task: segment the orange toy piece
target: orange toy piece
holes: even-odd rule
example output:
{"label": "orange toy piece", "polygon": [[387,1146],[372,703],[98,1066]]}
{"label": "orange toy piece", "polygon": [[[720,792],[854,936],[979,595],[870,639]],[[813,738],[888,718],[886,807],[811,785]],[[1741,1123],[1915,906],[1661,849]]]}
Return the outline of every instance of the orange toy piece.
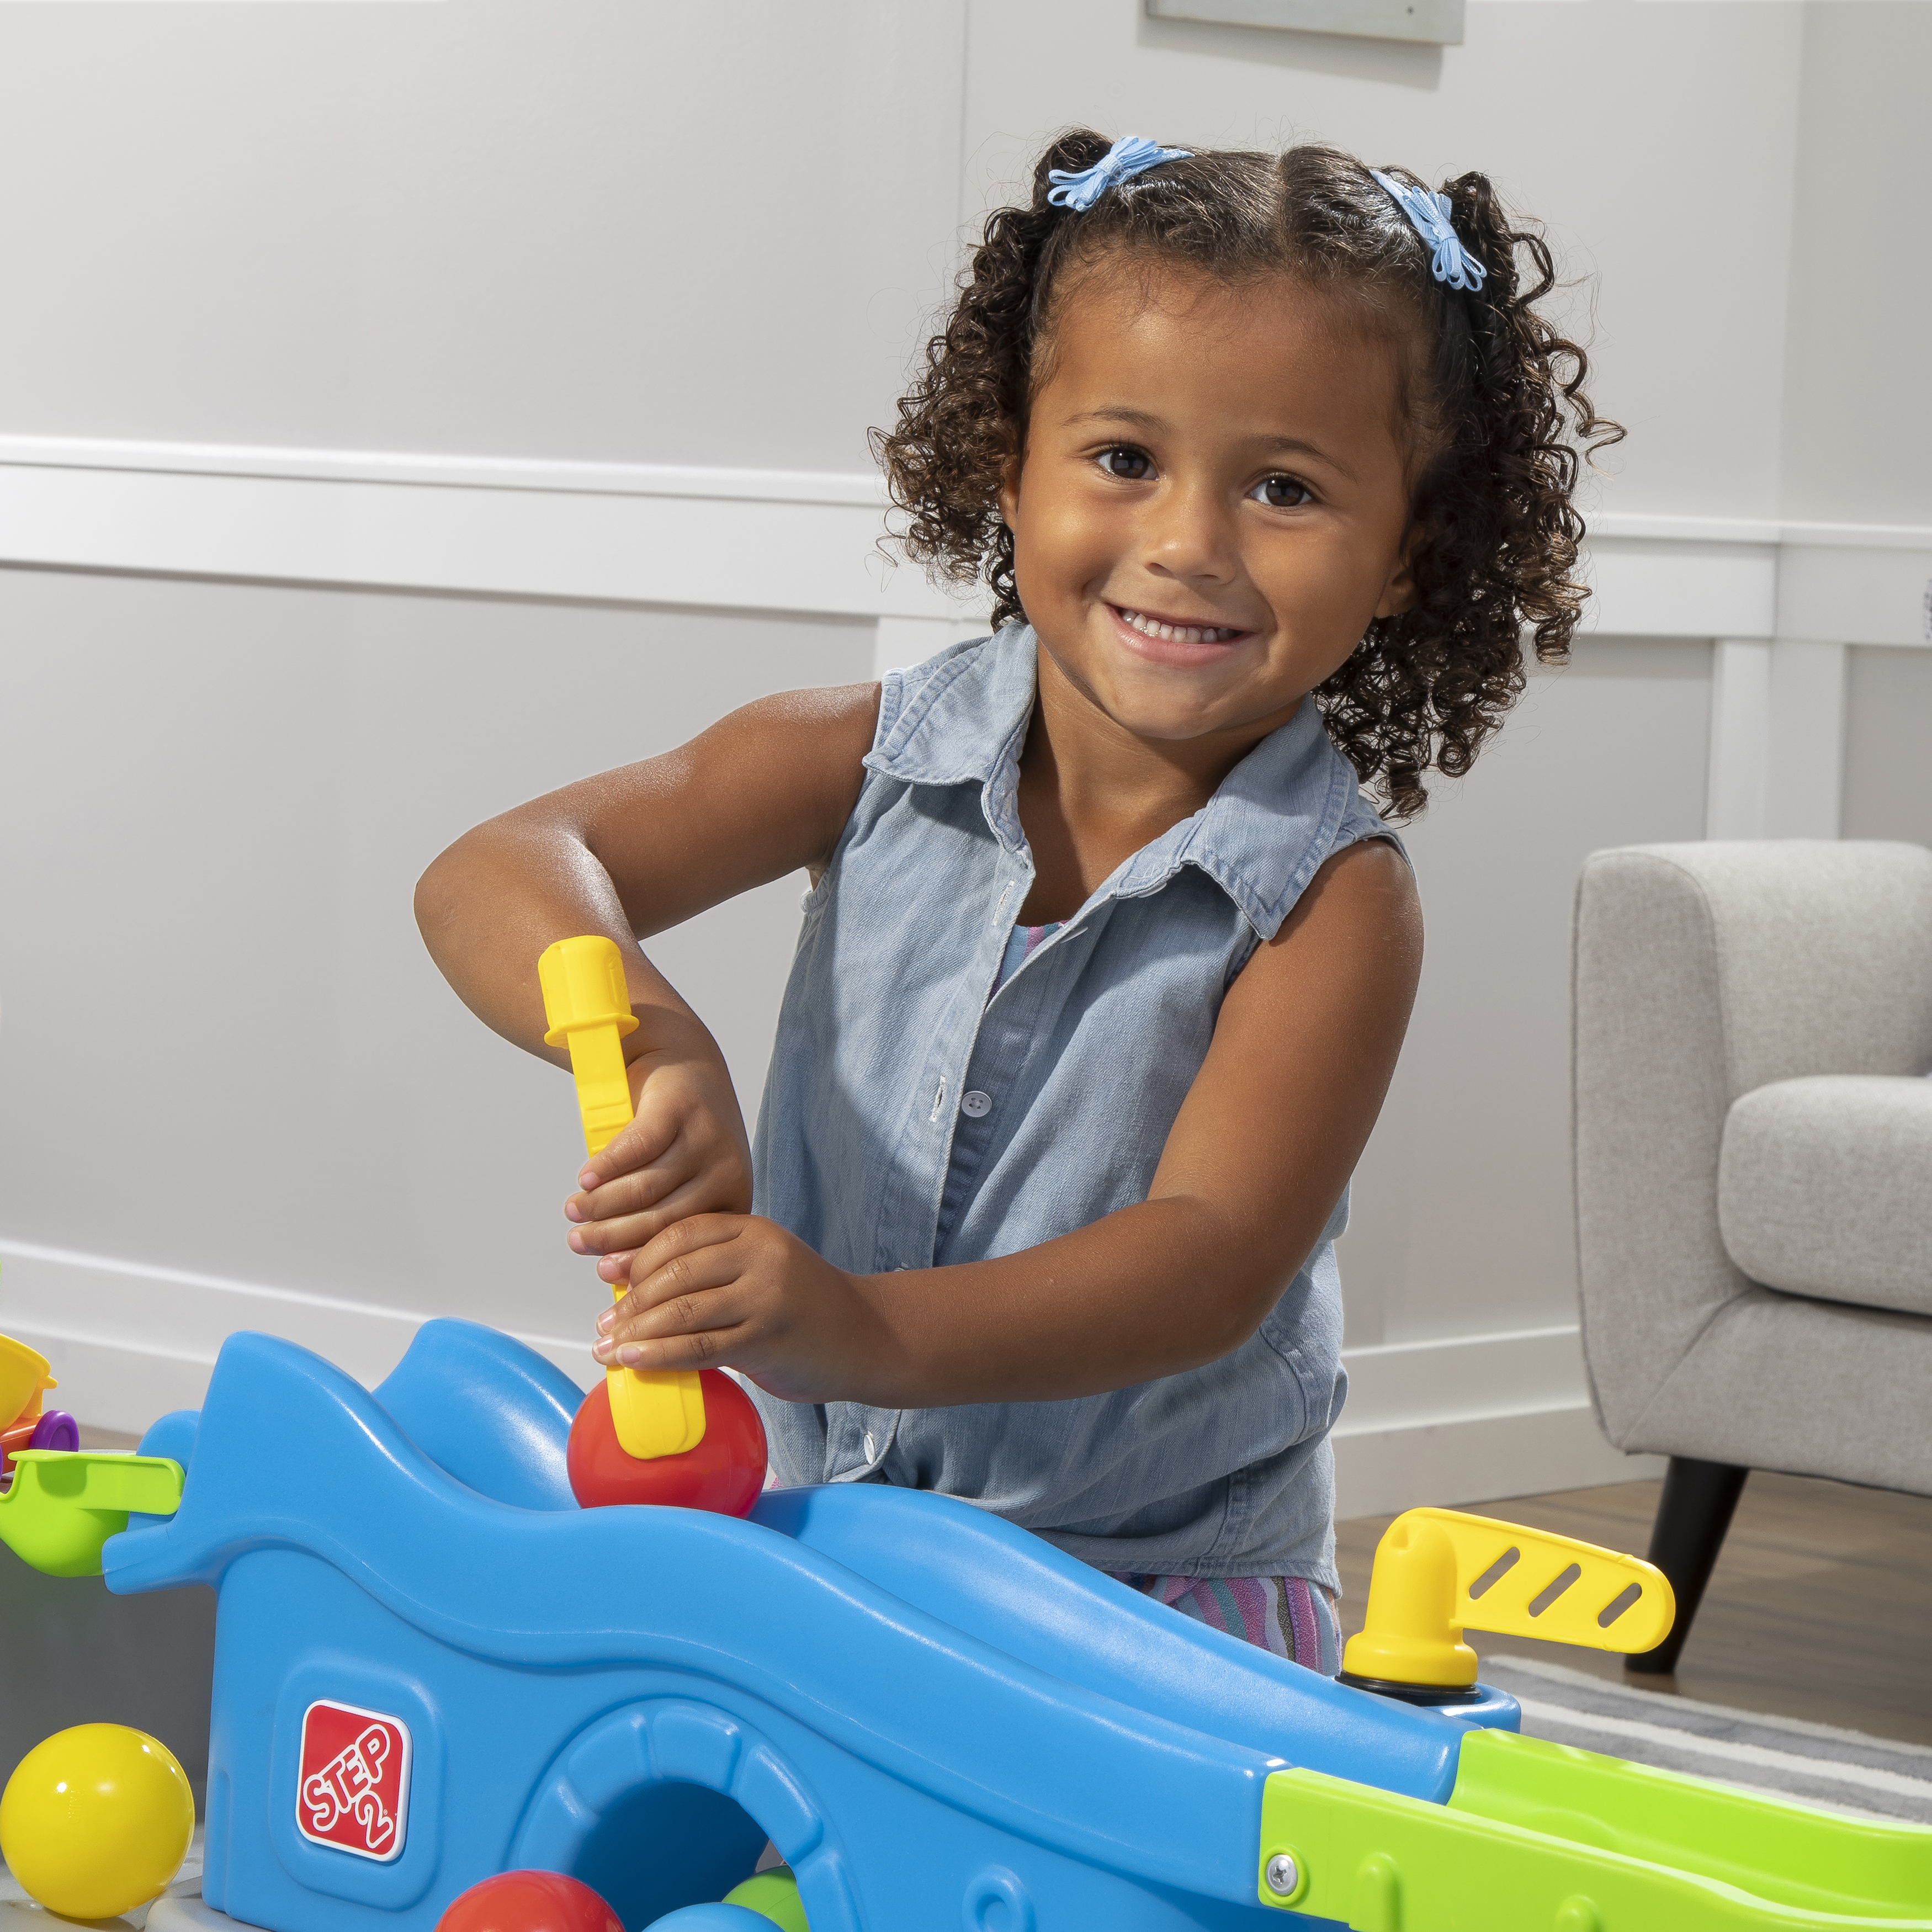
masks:
{"label": "orange toy piece", "polygon": [[36,1422],[41,1414],[44,1391],[58,1387],[46,1358],[24,1344],[0,1334],[0,1416],[10,1418],[7,1433],[18,1426]]}
{"label": "orange toy piece", "polygon": [[77,1433],[71,1419],[57,1412],[44,1416],[44,1400],[46,1392],[58,1386],[46,1358],[26,1345],[0,1335],[0,1415],[14,1418],[0,1432],[0,1492],[10,1484],[15,1456],[23,1449],[40,1448],[77,1448]]}

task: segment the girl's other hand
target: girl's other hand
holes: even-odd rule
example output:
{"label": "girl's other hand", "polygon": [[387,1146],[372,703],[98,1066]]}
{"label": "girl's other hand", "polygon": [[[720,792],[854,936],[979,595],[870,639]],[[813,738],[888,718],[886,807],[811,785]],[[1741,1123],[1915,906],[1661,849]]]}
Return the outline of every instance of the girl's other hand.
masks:
{"label": "girl's other hand", "polygon": [[601,1318],[594,1356],[606,1366],[673,1371],[729,1364],[772,1394],[791,1402],[863,1398],[890,1352],[889,1334],[872,1297],[870,1280],[835,1268],[793,1234],[760,1216],[711,1214],[680,1220],[643,1246],[631,1259],[632,1291]]}
{"label": "girl's other hand", "polygon": [[751,1160],[742,1114],[722,1058],[706,1034],[702,1041],[670,1046],[642,1054],[630,1067],[633,1122],[584,1165],[563,1211],[573,1225],[566,1238],[574,1252],[600,1256],[598,1274],[614,1286],[628,1278],[634,1252],[670,1226],[692,1215],[747,1213],[752,1193]]}

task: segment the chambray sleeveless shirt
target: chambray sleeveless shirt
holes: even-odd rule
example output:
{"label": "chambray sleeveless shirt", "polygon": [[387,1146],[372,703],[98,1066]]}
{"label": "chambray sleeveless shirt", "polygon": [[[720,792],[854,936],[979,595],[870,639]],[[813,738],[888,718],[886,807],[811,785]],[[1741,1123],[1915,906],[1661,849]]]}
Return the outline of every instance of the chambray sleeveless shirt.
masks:
{"label": "chambray sleeveless shirt", "polygon": [[[863,1274],[928,1270],[908,1292],[955,1293],[947,1266],[1022,1251],[1144,1199],[1175,1116],[1206,1055],[1224,994],[1258,944],[1274,934],[1322,862],[1347,843],[1387,835],[1309,704],[1238,764],[1204,808],[1132,856],[990,995],[1034,870],[1016,808],[1018,763],[1035,700],[1035,636],[1020,624],[886,676],[860,794],[824,874],[808,896],[754,1141],[755,1210],[788,1227],[837,1267]],[[1332,1427],[1346,1392],[1335,1240],[1346,1224],[1346,1190],[1310,1253],[1280,1255],[1280,1296],[1250,1340],[1208,1366],[1094,1396],[923,1409],[787,1403],[754,1389],[780,1483],[872,1480],[938,1490],[990,1509],[1104,1570],[1192,1576],[1301,1575],[1334,1589]]]}

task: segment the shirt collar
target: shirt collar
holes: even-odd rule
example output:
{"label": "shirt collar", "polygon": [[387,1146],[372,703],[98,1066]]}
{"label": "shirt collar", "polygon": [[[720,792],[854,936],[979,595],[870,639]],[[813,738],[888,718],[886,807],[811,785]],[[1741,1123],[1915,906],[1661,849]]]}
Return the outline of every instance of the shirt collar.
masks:
{"label": "shirt collar", "polygon": [[1036,680],[1036,640],[1030,626],[1013,622],[986,640],[948,656],[912,693],[884,740],[864,760],[868,768],[911,784],[951,785],[978,783],[988,824],[1004,848],[1018,856],[1026,850],[1016,808],[1018,761],[1032,712]]}
{"label": "shirt collar", "polygon": [[[1142,897],[1160,890],[1184,865],[1193,865],[1226,892],[1262,939],[1271,938],[1328,852],[1358,787],[1353,771],[1328,739],[1315,704],[1305,700],[1292,719],[1259,742],[1234,768],[1205,806],[1133,854],[1096,891],[1090,904],[1111,897]],[[912,784],[979,784],[987,824],[1003,847],[1018,857],[1027,850],[1016,808],[1018,765],[1035,698],[1036,639],[1030,626],[1015,622],[983,643],[947,658],[911,695],[884,740],[864,760],[870,770]]]}

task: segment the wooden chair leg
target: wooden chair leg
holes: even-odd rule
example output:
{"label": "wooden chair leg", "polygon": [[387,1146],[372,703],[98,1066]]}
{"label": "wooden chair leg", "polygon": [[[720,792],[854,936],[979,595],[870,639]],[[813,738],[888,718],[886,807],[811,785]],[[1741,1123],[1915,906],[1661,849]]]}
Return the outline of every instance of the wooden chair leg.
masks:
{"label": "wooden chair leg", "polygon": [[1672,1629],[1662,1645],[1626,1660],[1628,1670],[1647,1674],[1672,1674],[1688,1636],[1749,1472],[1746,1468],[1673,1456],[1670,1461],[1649,1549],[1648,1559],[1670,1579],[1676,1598],[1676,1616]]}

